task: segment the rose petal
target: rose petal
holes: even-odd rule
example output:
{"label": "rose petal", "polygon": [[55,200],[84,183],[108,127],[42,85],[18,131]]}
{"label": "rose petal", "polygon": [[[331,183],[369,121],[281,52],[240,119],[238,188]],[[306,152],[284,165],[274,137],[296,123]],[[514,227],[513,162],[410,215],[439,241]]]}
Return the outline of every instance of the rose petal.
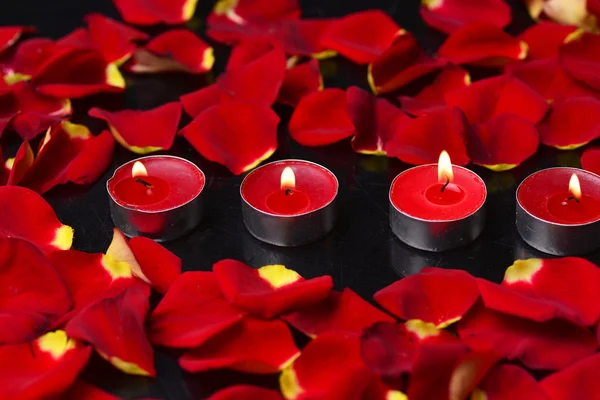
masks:
{"label": "rose petal", "polygon": [[319,146],[331,144],[352,136],[354,133],[354,126],[346,110],[346,94],[343,90],[335,88],[329,88],[309,95],[301,99],[292,116],[289,123],[289,129],[291,137],[299,143],[305,146]]}
{"label": "rose petal", "polygon": [[494,367],[482,381],[472,394],[472,398],[477,399],[499,400],[520,398],[524,399],[539,400],[548,400],[548,399],[534,378],[525,370],[515,365],[505,364]]}
{"label": "rose petal", "polygon": [[3,61],[2,69],[6,76],[21,74],[21,78],[28,79],[37,73],[39,67],[43,65],[47,59],[52,56],[55,49],[55,44],[51,39],[45,38],[32,38],[21,41],[14,51],[13,55],[7,55],[7,59]]}
{"label": "rose petal", "polygon": [[290,332],[285,323],[279,320],[267,321],[247,316],[240,323],[235,325],[224,332],[210,339],[198,347],[184,354],[179,361],[181,367],[188,372],[198,372],[216,369],[227,368],[243,372],[263,374],[277,373],[298,356],[299,352],[294,343]]}
{"label": "rose petal", "polygon": [[139,73],[151,73],[181,71],[197,74],[203,73],[211,70],[215,60],[212,48],[191,31],[184,29],[175,29],[166,32],[155,37],[143,48],[138,49],[134,54],[133,61],[129,68],[132,72]]}
{"label": "rose petal", "polygon": [[366,64],[371,62],[391,46],[397,36],[404,34],[404,32],[387,14],[380,10],[367,10],[350,14],[332,22],[323,35],[321,39],[321,45],[325,48],[335,50],[341,55],[359,64]]}
{"label": "rose petal", "polygon": [[504,357],[510,360],[518,360],[530,369],[561,369],[596,352],[597,345],[594,335],[588,330],[563,320],[555,319],[543,323],[535,322],[501,313],[484,308],[481,304],[477,304],[458,324],[458,334],[464,340],[475,346],[483,345],[492,346]]}
{"label": "rose petal", "polygon": [[576,97],[554,102],[551,113],[538,127],[541,142],[546,145],[554,147],[563,150],[570,150],[580,147],[597,138],[600,137],[600,127],[599,122],[600,114],[600,100],[590,97]]}
{"label": "rose petal", "polygon": [[10,159],[5,161],[4,158],[1,147],[0,148],[0,186],[6,185],[12,167],[12,163],[13,163]]}
{"label": "rose petal", "polygon": [[90,347],[85,347],[72,338],[67,337],[64,331],[56,331],[47,333],[31,343],[0,346],[0,397],[7,399],[18,399],[29,400],[49,398],[59,398],[73,383],[88,361],[91,351]]}
{"label": "rose petal", "polygon": [[313,305],[325,299],[333,285],[331,277],[323,276],[306,280],[293,270],[289,269],[282,265],[269,265],[256,269],[238,261],[229,259],[217,262],[213,267],[213,271],[225,298],[234,306],[266,319],[270,319],[281,314],[300,309],[304,307]]}
{"label": "rose petal", "polygon": [[461,357],[453,369],[449,384],[449,397],[452,399],[466,399],[470,393],[474,391],[479,383],[485,378],[488,373],[497,363],[501,357],[493,348],[484,349],[478,350],[472,350]]}
{"label": "rose petal", "polygon": [[597,30],[597,22],[595,17],[588,12],[591,4],[595,4],[593,0],[573,0],[569,1],[561,0],[555,0],[539,1],[533,1],[530,5],[530,11],[538,15],[542,12],[547,17],[561,24],[568,25],[572,25],[584,27],[588,30],[593,31]]}
{"label": "rose petal", "polygon": [[436,268],[424,268],[421,272],[398,281],[375,293],[374,300],[385,309],[403,320],[418,319],[426,322],[430,322],[440,328],[445,327],[459,320],[470,308],[479,297],[479,293],[475,279],[465,271]]}
{"label": "rose petal", "polygon": [[[329,49],[324,41],[326,38],[326,32],[331,32],[329,28],[339,20],[329,19],[303,19],[299,20],[287,20],[279,22],[270,36],[273,40],[278,41],[287,54],[318,58],[323,59],[331,57],[337,54],[334,50]],[[338,44],[344,46],[346,43]],[[335,37],[333,40],[339,39]]]}
{"label": "rose petal", "polygon": [[345,288],[342,292],[331,291],[327,298],[320,302],[312,306],[303,308],[295,312],[281,316],[287,323],[309,336],[314,337],[323,333],[333,331],[349,332],[357,334],[361,334],[364,329],[378,322],[394,322],[393,318],[374,307],[364,300],[349,288]]}
{"label": "rose petal", "polygon": [[73,240],[73,229],[69,226],[61,224],[50,205],[38,194],[28,189],[15,186],[0,187],[0,237],[20,238],[31,242],[46,254],[56,250],[69,250]]}
{"label": "rose petal", "polygon": [[149,308],[148,300],[149,294],[148,288],[134,287],[125,290],[115,297],[104,299],[84,309],[71,319],[66,326],[65,330],[69,336],[91,344],[102,357],[126,374],[148,376],[155,376],[156,372],[154,368],[154,355],[151,346],[146,337],[144,326],[144,321]]}
{"label": "rose petal", "polygon": [[79,400],[83,399],[88,400],[119,400],[119,398],[108,393],[100,389],[81,380],[75,381],[75,383],[64,396],[64,400]]}
{"label": "rose petal", "polygon": [[132,24],[143,25],[151,25],[160,23],[173,24],[179,24],[187,21],[191,19],[195,12],[198,0],[112,0],[115,6],[125,21]]}
{"label": "rose petal", "polygon": [[297,107],[301,99],[313,93],[323,90],[323,83],[320,71],[319,63],[315,58],[309,61],[292,67],[286,70],[283,82],[275,102],[289,105],[293,107]]}
{"label": "rose petal", "polygon": [[277,47],[273,40],[267,37],[253,38],[243,40],[234,46],[229,57],[225,70],[227,71],[243,67],[271,52],[271,51]]}
{"label": "rose petal", "polygon": [[283,398],[280,393],[276,391],[255,386],[238,384],[221,390],[209,397],[208,400],[235,400],[244,399],[253,400],[251,399],[260,400],[282,400]]}
{"label": "rose petal", "polygon": [[536,59],[546,59],[548,58],[557,59],[559,54],[559,50],[562,45],[569,40],[572,35],[576,31],[576,27],[562,25],[547,21],[541,21],[526,29],[518,38],[528,44],[528,57]]}
{"label": "rose petal", "polygon": [[372,376],[361,359],[359,337],[353,334],[335,332],[330,332],[319,336],[305,347],[299,357],[285,368],[279,378],[280,390],[285,398],[297,400],[306,399],[343,399],[358,398],[358,395],[364,391],[370,383]]}
{"label": "rose petal", "polygon": [[600,148],[596,147],[586,148],[581,157],[581,164],[583,169],[590,171],[597,174],[600,174]]}
{"label": "rose petal", "polygon": [[27,141],[24,141],[19,148],[14,158],[8,160],[8,163],[11,164],[10,171],[5,184],[8,185],[17,185],[20,183],[24,176],[30,168],[34,160],[34,155],[30,145]]}
{"label": "rose petal", "polygon": [[30,341],[48,329],[53,324],[48,318],[38,313],[17,311],[11,312],[7,312],[0,310],[0,326],[9,328],[0,329],[0,345],[8,344],[25,343]]}
{"label": "rose petal", "polygon": [[90,37],[97,45],[103,54],[107,62],[111,63],[114,62],[120,65],[126,61],[133,53],[136,47],[135,42],[147,40],[150,37],[145,33],[114,20],[99,13],[89,13],[84,18],[87,24]]}
{"label": "rose petal", "polygon": [[439,1],[431,0],[422,0],[421,5],[420,14],[427,25],[443,32],[447,33],[451,33],[471,22],[480,21],[486,21],[500,28],[503,28],[510,23],[511,17],[510,7],[503,0],[486,0],[482,1],[478,0],[443,0]]}
{"label": "rose petal", "polygon": [[189,348],[198,346],[210,338],[241,321],[244,313],[230,306],[223,296],[212,272],[186,272],[176,280],[149,318],[148,335],[152,343],[166,347]]}
{"label": "rose petal", "polygon": [[209,160],[225,165],[232,173],[238,175],[253,168],[272,155],[277,148],[277,126],[279,122],[279,118],[267,104],[247,101],[235,101],[217,105],[205,110],[180,132],[199,153]]}
{"label": "rose petal", "polygon": [[395,140],[388,142],[385,150],[389,157],[396,157],[409,164],[417,165],[437,162],[440,152],[445,150],[450,154],[453,164],[460,165],[466,165],[469,161],[466,151],[466,132],[468,128],[468,122],[462,111],[457,108],[443,108],[434,111],[425,116],[414,119],[404,127],[401,135],[395,136]]}
{"label": "rose petal", "polygon": [[135,237],[130,240],[128,244],[136,259],[140,266],[143,273],[158,292],[165,294],[176,279],[180,276],[182,263],[180,258],[153,240],[143,237]]}
{"label": "rose petal", "polygon": [[398,37],[391,46],[371,62],[368,69],[368,80],[372,91],[376,94],[388,93],[398,89],[419,78],[441,69],[446,63],[445,61],[434,59],[425,53],[419,46],[413,35],[407,33]]}
{"label": "rose petal", "polygon": [[542,389],[551,400],[559,400],[593,398],[598,392],[598,388],[597,373],[600,368],[600,356],[598,354],[587,358],[561,371],[555,373],[543,379],[540,383]]}
{"label": "rose petal", "polygon": [[402,134],[402,129],[413,120],[385,99],[377,98],[369,93],[354,86],[347,88],[347,113],[354,125],[355,129],[355,135],[351,141],[354,151],[365,154],[387,155],[385,149],[389,141],[394,141],[398,136]]}
{"label": "rose petal", "polygon": [[177,102],[171,102],[150,110],[141,111],[137,110],[125,110],[113,112],[106,111],[98,108],[92,108],[88,113],[90,116],[101,119],[106,121],[116,141],[129,150],[138,154],[146,154],[161,150],[167,150],[171,148],[177,129],[181,115],[181,105]]}
{"label": "rose petal", "polygon": [[508,76],[504,76],[480,80],[466,87],[446,93],[445,98],[447,105],[461,108],[471,124],[486,122],[495,116],[505,113],[518,115],[536,124],[542,120],[550,108],[544,98],[518,79]]}
{"label": "rose petal", "polygon": [[458,64],[468,64],[486,66],[502,66],[506,64],[523,60],[527,57],[527,44],[517,39],[502,31],[502,29],[488,22],[473,22],[465,25],[451,34],[444,43],[438,50],[439,57],[446,59],[451,62]]}
{"label": "rose petal", "polygon": [[575,39],[570,41],[562,46],[559,51],[559,60],[561,64],[572,77],[588,85],[597,90],[600,90],[600,80],[595,72],[600,65],[600,59],[597,54],[600,50],[600,38],[593,34],[584,33]]}
{"label": "rose petal", "polygon": [[217,84],[213,84],[184,95],[180,97],[180,100],[185,112],[193,118],[195,118],[201,114],[205,110],[220,103],[221,91]]}
{"label": "rose petal", "polygon": [[485,167],[494,171],[505,171],[516,167],[536,152],[539,144],[539,135],[534,124],[521,116],[505,113],[493,117],[485,123],[473,125],[467,132],[467,153],[472,162]]}
{"label": "rose petal", "polygon": [[419,116],[425,115],[431,111],[444,106],[444,95],[448,92],[466,87],[471,84],[471,79],[469,73],[460,67],[450,64],[444,67],[433,83],[427,86],[414,97],[402,96],[397,97],[401,104],[401,108],[406,112],[412,115]]}
{"label": "rose petal", "polygon": [[15,44],[23,34],[34,31],[32,28],[21,26],[4,26],[0,28],[0,53],[2,53]]}

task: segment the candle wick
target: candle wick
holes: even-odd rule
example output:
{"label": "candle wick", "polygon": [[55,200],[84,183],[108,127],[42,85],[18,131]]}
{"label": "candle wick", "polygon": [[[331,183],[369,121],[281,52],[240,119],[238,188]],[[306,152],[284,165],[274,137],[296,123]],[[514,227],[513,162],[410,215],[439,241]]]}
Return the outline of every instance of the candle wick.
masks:
{"label": "candle wick", "polygon": [[150,183],[140,178],[136,178],[136,182],[141,184],[147,187],[151,187],[154,186]]}
{"label": "candle wick", "polygon": [[447,179],[446,183],[442,186],[441,191],[442,192],[444,192],[445,188],[449,185],[450,181],[451,180],[447,178]]}
{"label": "candle wick", "polygon": [[581,201],[577,198],[573,196],[571,196],[566,199],[567,201],[571,200],[575,200],[578,203]]}
{"label": "candle wick", "polygon": [[288,196],[286,195],[291,195],[293,192],[293,190],[288,188],[287,190],[286,188],[285,195]]}

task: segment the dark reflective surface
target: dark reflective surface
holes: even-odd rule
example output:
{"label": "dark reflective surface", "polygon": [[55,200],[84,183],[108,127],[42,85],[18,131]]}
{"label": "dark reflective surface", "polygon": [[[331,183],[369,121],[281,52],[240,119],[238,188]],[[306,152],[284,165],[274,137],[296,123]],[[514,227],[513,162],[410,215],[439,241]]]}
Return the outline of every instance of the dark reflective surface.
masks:
{"label": "dark reflective surface", "polygon": [[[359,155],[352,152],[349,141],[322,148],[305,148],[292,141],[286,131],[291,109],[284,107],[276,107],[281,119],[278,150],[271,159],[294,158],[305,159],[323,164],[335,173],[340,183],[338,224],[330,235],[314,244],[298,248],[279,248],[259,242],[248,233],[242,222],[239,186],[243,176],[233,177],[225,168],[204,160],[182,138],[178,138],[169,154],[184,157],[196,163],[206,173],[205,218],[199,228],[189,235],[165,246],[182,258],[185,270],[209,270],[213,263],[224,258],[236,258],[254,266],[277,263],[284,264],[307,277],[328,274],[332,276],[338,289],[349,287],[368,300],[373,293],[405,275],[414,273],[426,266],[464,269],[479,277],[500,281],[506,268],[516,259],[533,256],[550,257],[534,251],[520,239],[515,228],[515,190],[519,183],[533,171],[552,166],[579,166],[580,151],[563,152],[542,146],[535,156],[514,170],[498,173],[470,165],[485,181],[488,189],[487,222],[482,235],[471,245],[463,249],[437,254],[412,249],[391,236],[388,220],[388,189],[394,176],[409,167],[395,159]],[[175,399],[203,398],[216,389],[235,382],[249,382],[269,386],[276,385],[276,376],[255,377],[229,372],[214,372],[196,375],[185,374],[177,367],[176,354],[157,353],[157,380],[124,376],[102,360],[94,361],[84,375],[89,381],[125,398],[148,397]],[[91,252],[105,251],[111,239],[112,228],[105,182],[116,167],[136,156],[117,146],[112,165],[101,181],[90,187],[71,187],[57,188],[46,195],[63,222],[75,228],[75,248]],[[87,124],[97,133],[104,127],[103,123],[85,116],[91,104],[110,109],[129,108],[149,108],[178,99],[178,95],[195,90],[214,79],[224,66],[228,52],[228,48],[216,46],[216,70],[206,76],[170,75],[141,77],[127,76],[128,89],[124,95],[99,96],[74,102],[75,121]],[[87,12],[96,11],[119,18],[110,0],[21,0],[3,5],[0,25],[36,25],[41,35],[57,38],[82,25],[82,18]],[[441,34],[427,29],[418,18],[418,0],[302,0],[306,17],[338,16],[368,8],[381,8],[394,17],[400,25],[416,34],[423,46],[432,51],[444,39]],[[367,88],[366,69],[338,58],[321,62],[326,87],[356,85]],[[201,34],[204,28],[204,17],[214,2],[200,0],[198,14],[187,26]],[[529,21],[521,2],[515,1],[515,21],[508,30],[515,33]],[[13,156],[19,143],[7,137],[2,142],[7,155]],[[478,70],[473,72],[474,78],[485,76],[490,72]],[[587,256],[591,261],[600,262],[600,253]],[[159,32],[160,28],[150,28],[149,33]]]}

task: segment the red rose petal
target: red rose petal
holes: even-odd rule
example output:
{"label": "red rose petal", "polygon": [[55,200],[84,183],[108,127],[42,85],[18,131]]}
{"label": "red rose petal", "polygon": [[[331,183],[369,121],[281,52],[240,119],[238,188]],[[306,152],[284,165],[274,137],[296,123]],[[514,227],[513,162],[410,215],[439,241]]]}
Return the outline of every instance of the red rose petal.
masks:
{"label": "red rose petal", "polygon": [[359,337],[353,334],[329,332],[319,336],[305,347],[299,357],[283,370],[279,378],[281,392],[286,399],[300,400],[305,399],[328,399],[335,400],[360,398],[360,394],[365,390],[370,383],[373,376],[368,370],[361,359]]}
{"label": "red rose petal", "polygon": [[472,162],[495,171],[504,171],[516,167],[536,152],[539,144],[539,137],[537,129],[533,123],[518,115],[504,113],[493,117],[485,123],[473,125],[467,132],[467,153]]}
{"label": "red rose petal", "polygon": [[245,21],[260,20],[267,21],[292,20],[299,18],[301,13],[299,2],[296,0],[239,0],[234,2],[226,0],[218,0],[213,9],[213,13],[219,15],[225,15],[229,18],[241,24]]}
{"label": "red rose petal", "polygon": [[67,337],[64,331],[57,331],[45,334],[32,343],[0,346],[0,398],[29,400],[53,398],[61,398],[61,394],[68,390],[85,366],[89,358],[91,351],[90,347],[85,347],[72,338]]}
{"label": "red rose petal", "polygon": [[68,335],[75,338],[91,344],[101,356],[123,372],[134,375],[155,376],[156,372],[154,368],[154,355],[151,346],[146,337],[144,326],[144,321],[149,308],[148,300],[149,292],[147,287],[143,291],[139,286],[125,290],[115,297],[105,299],[84,309],[71,319],[65,329]]}
{"label": "red rose petal", "polygon": [[417,319],[432,323],[438,327],[443,328],[457,321],[467,312],[477,299],[479,294],[475,279],[465,271],[436,268],[424,268],[419,274],[413,275],[398,281],[375,293],[374,298],[376,302],[388,311],[404,320]]}
{"label": "red rose petal", "polygon": [[252,38],[243,40],[234,46],[229,57],[225,70],[227,71],[240,68],[264,56],[277,47],[271,38],[266,37],[262,38]]}
{"label": "red rose petal", "polygon": [[6,183],[10,174],[11,168],[10,164],[13,162],[9,160],[4,161],[4,157],[0,146],[0,186],[6,185]]}
{"label": "red rose petal", "polygon": [[372,91],[376,94],[381,94],[394,91],[421,77],[436,71],[443,67],[447,62],[434,59],[422,51],[413,35],[407,33],[398,37],[390,47],[373,60],[368,69],[368,80]]}
{"label": "red rose petal", "polygon": [[190,20],[194,14],[198,0],[112,0],[115,6],[125,21],[132,24],[145,25],[149,25],[161,23],[172,24],[179,24]]}
{"label": "red rose petal", "polygon": [[427,25],[443,32],[447,33],[451,33],[465,25],[471,22],[480,21],[486,21],[500,28],[503,28],[510,23],[511,17],[510,7],[503,0],[443,0],[439,1],[429,0],[423,0],[421,4],[420,14]]}
{"label": "red rose petal", "polygon": [[472,83],[468,72],[460,67],[450,64],[444,67],[433,83],[422,90],[414,97],[402,96],[397,97],[401,104],[401,108],[406,112],[412,115],[419,116],[425,115],[429,112],[445,105],[444,98],[445,93],[468,86]]}
{"label": "red rose petal", "polygon": [[88,113],[90,116],[101,119],[106,121],[116,141],[129,150],[139,154],[146,154],[162,150],[168,150],[172,145],[177,129],[181,115],[181,105],[177,102],[171,102],[150,110],[141,111],[137,110],[125,110],[113,112],[106,111],[98,108],[92,108]]}
{"label": "red rose petal", "polygon": [[394,141],[402,132],[403,128],[413,120],[395,106],[385,99],[377,98],[369,93],[356,87],[352,86],[347,89],[347,112],[353,123],[355,128],[355,135],[351,141],[354,151],[365,154],[369,154],[386,155],[386,146],[389,141]]}
{"label": "red rose petal", "polygon": [[73,239],[73,229],[66,225],[61,224],[50,205],[38,194],[28,189],[15,186],[0,187],[0,237],[20,238],[31,242],[45,253],[49,253],[58,250],[67,250],[71,247]]}
{"label": "red rose petal", "polygon": [[[271,40],[278,41],[287,54],[325,59],[336,55],[335,51],[329,49],[324,41],[327,32],[331,32],[329,28],[339,20],[327,19],[302,19],[300,20],[287,20],[279,22],[270,36]],[[338,46],[345,46],[347,43],[342,43]]]}
{"label": "red rose petal", "polygon": [[184,95],[180,97],[180,100],[185,112],[193,118],[197,117],[206,109],[220,103],[221,91],[217,84],[212,84],[195,91]]}
{"label": "red rose petal", "polygon": [[255,386],[238,384],[221,390],[209,397],[208,400],[237,400],[241,399],[252,400],[284,400],[280,393],[276,391]]}
{"label": "red rose petal", "polygon": [[600,65],[600,60],[598,53],[600,50],[600,38],[593,34],[584,33],[577,38],[561,46],[559,53],[559,60],[561,64],[572,77],[588,85],[596,90],[600,90],[600,80],[597,75],[596,71]]}
{"label": "red rose petal", "polygon": [[600,354],[598,354],[587,358],[561,371],[555,373],[543,379],[540,383],[542,389],[550,399],[555,400],[586,399],[591,399],[597,396],[598,392],[598,372],[600,369]]}
{"label": "red rose petal", "polygon": [[210,338],[241,321],[244,313],[230,306],[222,294],[219,286],[212,272],[185,272],[173,284],[149,318],[148,335],[152,343],[163,346],[181,348],[190,348],[198,346]]}
{"label": "red rose petal", "polygon": [[500,355],[491,347],[478,350],[472,350],[463,355],[455,365],[449,383],[449,398],[466,399],[468,395],[474,391],[477,386],[493,367],[497,364],[500,359]]}
{"label": "red rose petal", "polygon": [[486,66],[502,66],[508,63],[524,60],[527,56],[527,44],[502,31],[502,29],[488,22],[472,22],[460,28],[450,35],[438,51],[439,58],[440,57],[457,64],[468,64]]}
{"label": "red rose petal", "polygon": [[138,49],[134,54],[133,64],[128,68],[133,72],[140,73],[152,73],[178,71],[183,71],[196,74],[203,73],[211,70],[215,61],[212,48],[191,31],[184,29],[173,29],[157,36],[153,39],[143,48]]}
{"label": "red rose petal", "polygon": [[576,27],[557,24],[549,21],[540,21],[525,30],[518,38],[528,44],[528,57],[536,59],[544,59],[548,58],[557,59],[559,54],[559,49],[566,41],[569,36],[575,32]]}
{"label": "red rose petal", "polygon": [[306,280],[296,272],[281,265],[269,265],[256,269],[238,261],[229,259],[217,262],[213,267],[213,271],[225,298],[234,306],[264,318],[269,319],[284,313],[297,310],[307,306],[313,305],[325,299],[333,285],[331,277],[323,276]]}
{"label": "red rose petal", "polygon": [[445,100],[448,105],[461,108],[471,124],[486,122],[495,116],[505,113],[518,115],[536,124],[542,120],[550,108],[544,98],[518,79],[508,76],[503,76],[480,80],[464,88],[446,93]]}
{"label": "red rose petal", "polygon": [[4,327],[0,331],[0,345],[9,344],[24,343],[30,341],[41,333],[46,331],[51,326],[52,322],[46,317],[37,313],[30,313],[18,311],[12,312],[5,312],[0,309],[0,326]]}
{"label": "red rose petal", "polygon": [[8,185],[17,185],[20,183],[24,176],[30,168],[34,160],[34,155],[30,145],[27,141],[24,141],[19,148],[14,158],[7,161],[11,164],[10,171],[5,184]]}
{"label": "red rose petal", "polygon": [[600,137],[600,127],[599,123],[600,113],[600,100],[590,97],[576,97],[554,102],[551,113],[538,127],[541,142],[546,145],[558,148],[562,150],[570,150],[580,147],[597,138]]}
{"label": "red rose petal", "polygon": [[343,90],[335,88],[328,88],[305,97],[301,99],[292,116],[289,123],[289,130],[291,137],[299,143],[305,146],[319,146],[331,144],[349,137],[353,135],[355,130],[351,119],[350,119],[346,109],[346,94]]}
{"label": "red rose petal", "polygon": [[392,45],[396,37],[405,33],[387,14],[380,10],[366,10],[347,15],[331,23],[321,38],[321,45],[325,48],[335,50],[341,55],[359,64],[366,64],[372,61]]}
{"label": "red rose petal", "polygon": [[22,35],[24,33],[32,31],[34,29],[30,28],[21,26],[4,26],[0,28],[0,53],[5,51],[16,43]]}
{"label": "red rose petal", "polygon": [[8,56],[8,59],[3,62],[2,68],[4,73],[9,76],[21,74],[21,77],[27,79],[36,74],[39,68],[45,61],[51,57],[55,49],[55,44],[51,39],[45,38],[33,38],[21,41],[14,51],[14,54]]}
{"label": "red rose petal", "polygon": [[525,370],[515,365],[505,364],[494,367],[482,381],[475,390],[472,395],[472,399],[502,400],[513,399],[544,400],[548,399],[534,378]]}
{"label": "red rose petal", "polygon": [[349,288],[345,288],[342,292],[331,291],[327,298],[313,306],[307,307],[295,312],[281,316],[287,323],[309,336],[313,337],[329,331],[334,331],[349,332],[357,334],[361,334],[364,329],[378,322],[394,322],[393,318],[376,308],[372,306]]}
{"label": "red rose petal", "polygon": [[98,13],[90,13],[84,17],[88,27],[88,31],[91,38],[97,45],[103,54],[107,62],[111,63],[114,62],[120,65],[128,59],[134,51],[136,47],[135,42],[146,40],[150,37],[145,33]]}
{"label": "red rose petal", "polygon": [[216,369],[227,368],[243,372],[263,374],[277,373],[297,357],[299,351],[295,345],[290,332],[285,323],[279,320],[267,321],[247,316],[240,323],[233,326],[221,334],[210,339],[198,347],[184,354],[179,361],[181,367],[188,372],[198,372]]}
{"label": "red rose petal", "polygon": [[437,162],[441,151],[446,150],[450,155],[453,165],[465,165],[470,162],[466,150],[466,132],[468,128],[468,122],[462,111],[457,108],[444,108],[434,111],[424,116],[414,119],[409,123],[405,125],[401,135],[396,136],[394,141],[389,141],[385,149],[389,157],[396,157],[409,164],[417,165]]}
{"label": "red rose petal", "polygon": [[119,398],[108,393],[100,389],[81,380],[75,381],[75,383],[64,396],[64,400],[79,400],[83,399],[88,400],[119,400]]}
{"label": "red rose petal", "polygon": [[492,346],[504,357],[510,360],[518,360],[531,369],[561,369],[596,352],[597,344],[594,336],[589,330],[560,319],[556,319],[542,323],[532,321],[489,310],[478,304],[458,323],[458,334],[465,341],[475,346],[483,345]]}
{"label": "red rose petal", "polygon": [[158,243],[150,239],[143,237],[134,237],[128,243],[143,273],[151,283],[153,288],[164,295],[176,279],[180,276],[182,264],[181,259]]}
{"label": "red rose petal", "polygon": [[306,62],[289,68],[285,73],[283,82],[275,102],[289,105],[293,107],[297,107],[301,99],[311,94],[319,91],[323,89],[323,83],[320,71],[319,63],[315,58]]}
{"label": "red rose petal", "polygon": [[209,108],[203,112],[180,132],[199,153],[209,160],[225,165],[232,173],[238,175],[253,168],[273,154],[277,146],[277,126],[280,119],[266,103],[243,101],[234,101]]}
{"label": "red rose petal", "polygon": [[590,171],[597,174],[600,174],[600,148],[596,147],[586,148],[581,157],[581,164],[583,169]]}

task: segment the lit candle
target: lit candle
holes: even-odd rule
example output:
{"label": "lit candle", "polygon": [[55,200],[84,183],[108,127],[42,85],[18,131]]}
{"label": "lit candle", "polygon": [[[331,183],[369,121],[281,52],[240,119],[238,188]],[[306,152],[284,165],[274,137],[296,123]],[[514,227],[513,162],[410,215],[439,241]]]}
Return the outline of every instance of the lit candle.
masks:
{"label": "lit candle", "polygon": [[253,236],[265,242],[280,246],[298,246],[312,242],[324,236],[333,228],[336,217],[335,199],[338,191],[338,182],[334,174],[323,166],[303,160],[283,160],[264,165],[250,172],[242,182],[240,190],[245,225]]}
{"label": "lit candle", "polygon": [[402,241],[416,248],[432,251],[444,251],[471,243],[482,231],[485,220],[484,206],[487,194],[485,184],[477,174],[465,168],[452,165],[448,153],[443,151],[440,156],[438,164],[421,165],[407,170],[398,175],[391,184],[390,193],[390,223],[393,233]]}
{"label": "lit candle", "polygon": [[205,185],[205,174],[194,164],[184,159],[170,156],[150,156],[128,162],[117,169],[107,183],[107,188],[110,198],[111,213],[115,226],[128,236],[146,236],[158,241],[172,240],[192,230],[200,222],[202,207],[200,195]]}
{"label": "lit candle", "polygon": [[517,205],[516,222],[519,233],[528,244],[537,249],[544,252],[557,255],[571,255],[584,254],[600,247],[596,236],[600,233],[600,177],[590,172],[573,168],[550,168],[532,174],[523,181],[517,190]]}

